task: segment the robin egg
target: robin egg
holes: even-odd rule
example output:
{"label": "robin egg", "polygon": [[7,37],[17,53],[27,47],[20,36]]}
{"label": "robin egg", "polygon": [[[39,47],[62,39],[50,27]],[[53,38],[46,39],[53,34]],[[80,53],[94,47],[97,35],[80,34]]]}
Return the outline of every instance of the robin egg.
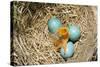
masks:
{"label": "robin egg", "polygon": [[74,52],[74,46],[73,42],[69,41],[66,45],[66,50],[65,52],[63,46],[60,50],[60,53],[63,58],[66,59],[72,56]]}
{"label": "robin egg", "polygon": [[52,18],[48,20],[48,28],[49,32],[54,33],[59,29],[62,25],[61,21],[55,16],[52,17]]}
{"label": "robin egg", "polygon": [[80,37],[81,33],[80,32],[80,27],[78,25],[72,24],[68,24],[69,37],[69,39],[73,42],[77,41]]}

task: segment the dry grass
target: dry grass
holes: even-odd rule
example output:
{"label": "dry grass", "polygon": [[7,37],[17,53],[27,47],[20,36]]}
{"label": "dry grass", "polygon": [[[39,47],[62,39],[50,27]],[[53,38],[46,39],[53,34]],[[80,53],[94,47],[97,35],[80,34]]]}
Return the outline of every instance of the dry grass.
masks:
{"label": "dry grass", "polygon": [[[12,26],[11,35],[11,65],[28,65],[35,64],[33,65],[44,64],[55,64],[60,63],[77,62],[85,62],[90,61],[97,60],[97,52],[96,54],[97,46],[97,28],[96,19],[97,21],[96,14],[96,6],[88,6],[82,5],[84,6],[76,5],[56,4],[44,3],[40,3],[22,2],[15,2],[17,1],[13,2],[11,7],[12,13],[11,11],[12,18],[11,16],[12,21],[11,22]],[[73,56],[66,61],[61,57],[59,52],[57,52],[53,49],[54,45],[53,46],[52,38],[49,37],[47,22],[49,18],[50,19],[51,16],[56,16],[62,21],[63,25],[65,25],[69,23],[71,23],[79,25],[81,29],[81,35],[80,40],[75,43],[75,52]]]}

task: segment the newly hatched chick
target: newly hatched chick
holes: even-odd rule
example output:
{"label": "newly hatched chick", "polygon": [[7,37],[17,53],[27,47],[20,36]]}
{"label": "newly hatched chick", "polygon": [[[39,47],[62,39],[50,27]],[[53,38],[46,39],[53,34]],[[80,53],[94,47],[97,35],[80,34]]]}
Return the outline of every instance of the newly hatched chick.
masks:
{"label": "newly hatched chick", "polygon": [[65,52],[67,48],[66,47],[66,46],[67,41],[68,43],[69,35],[67,27],[62,27],[58,29],[57,32],[57,33],[59,37],[59,39],[54,42],[55,48],[57,52],[59,49],[59,48],[63,47]]}

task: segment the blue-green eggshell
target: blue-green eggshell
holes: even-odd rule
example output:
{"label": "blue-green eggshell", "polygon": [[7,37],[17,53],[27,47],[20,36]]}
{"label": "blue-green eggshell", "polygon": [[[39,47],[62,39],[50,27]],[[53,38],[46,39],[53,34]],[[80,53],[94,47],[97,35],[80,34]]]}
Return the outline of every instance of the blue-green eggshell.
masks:
{"label": "blue-green eggshell", "polygon": [[64,50],[64,48],[61,48],[60,51],[61,56],[65,59],[66,59],[72,56],[74,52],[74,46],[73,42],[69,41],[66,45],[67,49],[65,53]]}
{"label": "blue-green eggshell", "polygon": [[69,35],[69,39],[74,42],[78,40],[79,39],[81,34],[80,29],[80,27],[74,24],[70,24],[68,25]]}
{"label": "blue-green eggshell", "polygon": [[48,20],[48,28],[49,32],[54,33],[62,26],[62,23],[61,22],[57,17],[53,16],[52,18]]}

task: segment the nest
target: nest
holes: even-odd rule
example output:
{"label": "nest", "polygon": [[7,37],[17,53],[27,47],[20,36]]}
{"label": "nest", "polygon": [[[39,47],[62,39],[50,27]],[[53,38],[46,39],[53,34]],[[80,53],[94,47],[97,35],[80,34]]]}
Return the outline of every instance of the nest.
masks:
{"label": "nest", "polygon": [[[97,10],[96,6],[78,5],[64,4],[46,3],[27,2],[18,1],[13,1],[11,4],[11,65],[32,65],[49,64],[67,63],[72,62],[79,62],[96,61],[97,59],[97,27],[96,8]],[[68,25],[66,24],[71,23],[79,25],[81,30],[81,36],[79,40],[80,41],[75,42],[74,47],[75,47],[74,51],[75,49],[74,55],[70,58],[69,58],[65,61],[61,56],[59,52],[57,52],[53,49],[54,45],[52,41],[52,38],[49,37],[47,22],[49,18],[50,20],[50,16],[57,16],[61,21],[63,25]]]}

